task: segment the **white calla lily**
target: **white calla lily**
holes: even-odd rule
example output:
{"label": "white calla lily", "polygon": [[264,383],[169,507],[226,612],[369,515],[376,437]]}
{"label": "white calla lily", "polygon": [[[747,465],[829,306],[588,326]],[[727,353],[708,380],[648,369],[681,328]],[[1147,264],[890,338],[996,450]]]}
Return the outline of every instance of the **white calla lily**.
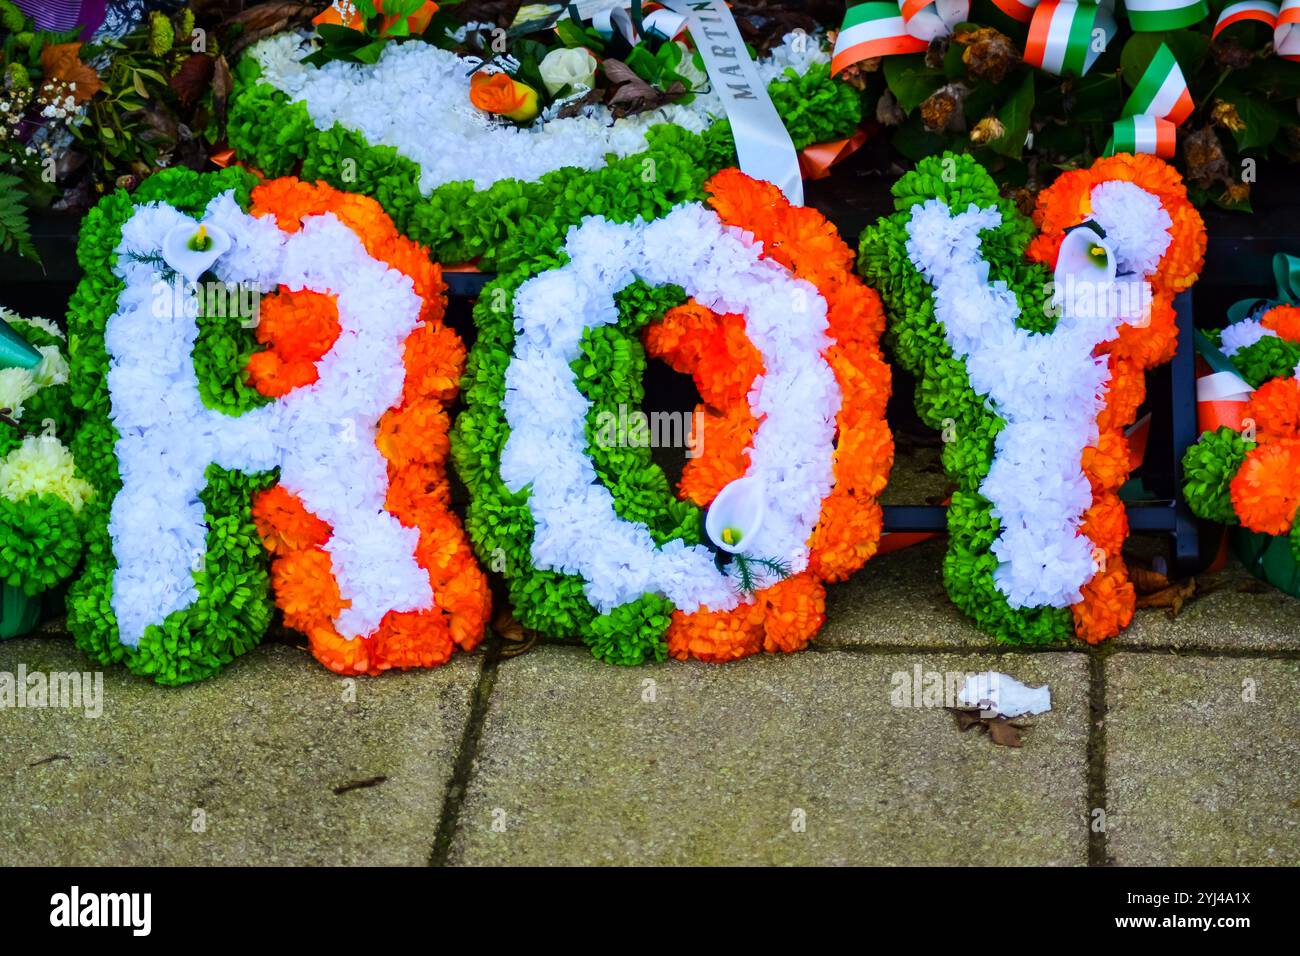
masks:
{"label": "white calla lily", "polygon": [[1067,314],[1093,317],[1113,311],[1113,300],[1116,290],[1117,258],[1113,244],[1104,237],[1101,230],[1090,223],[1085,223],[1067,232],[1062,241],[1054,273],[1055,290],[1053,302]]}
{"label": "white calla lily", "polygon": [[742,477],[727,484],[717,495],[706,513],[705,528],[711,540],[722,550],[732,554],[743,554],[760,529],[766,512],[766,493],[762,482],[752,477]]}
{"label": "white calla lily", "polygon": [[232,246],[231,236],[222,228],[209,224],[184,223],[173,228],[165,234],[162,245],[162,257],[169,266],[193,284]]}
{"label": "white calla lily", "polygon": [[1067,232],[1062,241],[1055,270],[1055,277],[1059,285],[1066,276],[1071,276],[1074,280],[1100,283],[1112,281],[1116,275],[1117,267],[1115,253],[1111,243],[1086,223]]}

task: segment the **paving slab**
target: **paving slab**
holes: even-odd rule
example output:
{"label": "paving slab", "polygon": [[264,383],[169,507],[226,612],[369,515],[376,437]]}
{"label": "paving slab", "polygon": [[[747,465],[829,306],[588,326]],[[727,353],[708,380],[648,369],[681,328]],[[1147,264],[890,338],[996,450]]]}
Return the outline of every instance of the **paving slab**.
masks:
{"label": "paving slab", "polygon": [[[427,864],[482,659],[461,654],[444,668],[347,681],[323,669],[303,649],[265,644],[210,681],[182,688],[161,688],[116,669],[104,670],[102,715],[91,719],[83,710],[0,708],[0,845],[9,864],[255,864],[282,865]],[[88,663],[66,639],[28,638],[0,643],[0,672],[67,672],[88,670]]]}
{"label": "paving slab", "polygon": [[[673,663],[633,670],[594,661],[585,649],[550,646],[501,662],[448,860],[459,864],[1085,864],[1087,860],[1087,659],[1073,654],[955,655],[818,651],[758,657],[725,666]],[[976,730],[959,734],[952,716],[938,707],[894,707],[895,672],[909,691],[915,666],[926,672],[969,672],[995,667],[1031,684],[1051,683],[1055,710],[1037,717],[1022,750],[996,747]]]}
{"label": "paving slab", "polygon": [[820,646],[950,647],[954,649],[992,649],[1000,646],[994,637],[983,632],[951,603],[942,581],[942,564],[948,541],[945,535],[891,553],[875,556],[848,580],[827,587],[827,620],[816,640]]}
{"label": "paving slab", "polygon": [[1108,783],[1108,855],[1121,865],[1300,865],[1300,661],[1119,653],[1107,660],[1106,774]]}
{"label": "paving slab", "polygon": [[1180,650],[1220,651],[1300,651],[1300,601],[1253,576],[1234,558],[1222,571],[1197,578],[1202,591],[1174,617],[1159,609],[1139,610],[1127,631],[1119,638],[1123,645]]}

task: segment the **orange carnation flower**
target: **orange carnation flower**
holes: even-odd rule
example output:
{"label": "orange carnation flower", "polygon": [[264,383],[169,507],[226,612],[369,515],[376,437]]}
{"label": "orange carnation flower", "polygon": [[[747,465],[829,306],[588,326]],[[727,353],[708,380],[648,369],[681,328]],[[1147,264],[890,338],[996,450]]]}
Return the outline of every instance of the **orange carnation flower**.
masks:
{"label": "orange carnation flower", "polygon": [[[442,323],[445,288],[439,268],[429,260],[426,249],[403,237],[373,198],[338,192],[327,185],[284,179],[266,182],[253,189],[253,215],[273,215],[281,229],[295,231],[306,217],[332,213],[357,235],[368,254],[408,277],[422,300],[419,325],[407,336],[403,351],[405,374],[401,402],[380,417],[374,441],[387,464],[389,484],[384,507],[404,525],[419,530],[414,559],[428,574],[435,605],[429,610],[386,614],[373,634],[347,639],[332,624],[345,605],[333,575],[331,556],[323,549],[333,531],[281,485],[260,493],[253,502],[254,521],[272,556],[272,584],[287,625],[305,633],[318,660],[333,671],[349,674],[377,674],[391,668],[428,667],[446,662],[455,646],[471,650],[482,638],[490,613],[490,592],[460,524],[452,513],[444,464],[449,448],[447,404],[454,400],[465,353],[458,336]],[[264,299],[257,337],[270,348],[249,358],[248,376],[260,393],[275,396],[316,379],[316,363],[330,350],[340,331],[333,297],[285,289]]]}
{"label": "orange carnation flower", "polygon": [[1278,441],[1258,446],[1247,454],[1245,461],[1230,484],[1230,492],[1235,511],[1244,526],[1254,531],[1272,535],[1283,535],[1290,532],[1300,501],[1300,440],[1291,439]]}
{"label": "orange carnation flower", "polygon": [[272,554],[286,554],[293,551],[312,549],[325,544],[331,535],[330,526],[307,510],[299,498],[279,484],[254,495],[252,506],[253,519],[263,542]]}
{"label": "orange carnation flower", "polygon": [[1293,378],[1277,378],[1266,382],[1252,394],[1243,411],[1243,420],[1254,421],[1257,439],[1263,442],[1300,438],[1300,382]]}
{"label": "orange carnation flower", "polygon": [[1261,319],[1262,326],[1274,331],[1281,337],[1293,342],[1300,342],[1300,306],[1288,305],[1278,305],[1265,312]]}

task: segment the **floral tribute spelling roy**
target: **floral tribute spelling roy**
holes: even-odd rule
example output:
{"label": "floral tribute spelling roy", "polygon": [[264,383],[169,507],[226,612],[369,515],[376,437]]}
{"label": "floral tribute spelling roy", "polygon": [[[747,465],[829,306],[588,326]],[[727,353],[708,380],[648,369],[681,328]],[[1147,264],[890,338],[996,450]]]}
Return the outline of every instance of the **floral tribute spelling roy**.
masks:
{"label": "floral tribute spelling roy", "polygon": [[[169,685],[205,678],[259,641],[272,619],[272,593],[287,625],[306,634],[316,657],[335,672],[352,674],[437,665],[480,641],[489,612],[488,585],[452,512],[444,468],[450,424],[446,407],[456,394],[464,356],[461,340],[441,322],[445,299],[440,272],[420,246],[400,236],[375,200],[285,178],[258,185],[240,168],[206,175],[170,170],[149,179],[133,197],[119,191],[103,200],[85,221],[79,253],[86,273],[70,309],[74,398],[86,417],[75,439],[96,494],[90,505],[87,569],[69,596],[69,624],[81,648],[103,663],[123,660],[133,670]],[[211,291],[253,289],[256,314],[225,307]]]}

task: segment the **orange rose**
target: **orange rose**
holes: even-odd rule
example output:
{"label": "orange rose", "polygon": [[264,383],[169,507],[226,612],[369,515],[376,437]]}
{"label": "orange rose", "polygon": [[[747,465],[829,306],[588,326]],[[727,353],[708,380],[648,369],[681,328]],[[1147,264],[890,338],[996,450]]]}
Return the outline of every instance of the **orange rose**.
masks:
{"label": "orange rose", "polygon": [[[374,5],[377,13],[383,15],[380,24],[380,33],[386,35],[393,35],[392,27],[399,22],[405,21],[406,31],[397,35],[417,35],[422,34],[439,8],[437,3],[427,0],[419,9],[407,16],[385,15],[384,0],[376,0]],[[365,21],[355,4],[346,0],[333,3],[312,20],[313,24],[337,25],[356,30],[365,30]]]}
{"label": "orange rose", "polygon": [[[381,33],[390,34],[393,26],[404,18],[406,23],[408,34],[414,36],[422,34],[439,8],[437,3],[428,0],[413,13],[405,17],[390,15],[384,15],[381,21]],[[384,14],[384,0],[377,0],[375,5],[378,13]]]}
{"label": "orange rose", "polygon": [[473,75],[471,79],[470,101],[478,108],[486,112],[500,115],[517,122],[527,122],[538,115],[538,97],[536,91],[524,84],[518,82],[505,73],[488,74],[480,72]]}
{"label": "orange rose", "polygon": [[337,0],[311,20],[314,25],[322,24],[343,26],[355,30],[362,30],[364,26],[364,19],[360,14],[355,4],[346,0]]}

